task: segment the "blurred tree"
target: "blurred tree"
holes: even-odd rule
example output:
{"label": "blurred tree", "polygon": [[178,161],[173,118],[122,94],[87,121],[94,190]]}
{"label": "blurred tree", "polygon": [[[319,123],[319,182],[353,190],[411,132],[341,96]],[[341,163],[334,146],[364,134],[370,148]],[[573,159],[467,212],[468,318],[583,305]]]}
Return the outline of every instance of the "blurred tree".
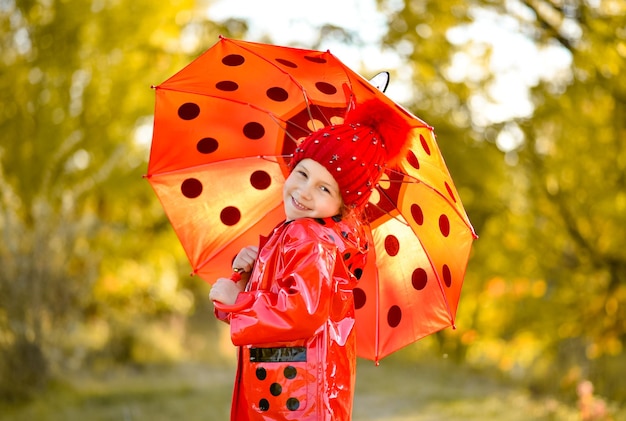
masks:
{"label": "blurred tree", "polygon": [[[611,358],[622,355],[626,329],[626,257],[621,227],[626,223],[626,151],[623,140],[626,133],[626,71],[626,3],[611,1],[586,2],[547,0],[500,1],[378,1],[390,17],[387,44],[406,57],[412,66],[416,100],[411,108],[436,127],[442,148],[480,239],[476,243],[461,303],[461,317],[468,317],[467,335],[454,336],[456,349],[475,362],[491,361],[513,375],[533,379],[535,387],[554,390],[564,386],[571,388],[580,377],[591,376],[600,393],[624,398],[626,391],[620,388]],[[532,83],[532,107],[526,115],[498,119],[490,106],[498,73],[490,69],[493,42],[467,37],[461,41],[453,40],[453,30],[476,23],[484,31],[494,31],[485,38],[498,37],[493,26],[484,26],[484,13],[489,13],[495,23],[529,39],[538,51],[569,56],[572,64],[562,72],[536,78]],[[451,74],[455,64],[464,68],[462,79]],[[524,85],[521,74],[515,84]]]}
{"label": "blurred tree", "polygon": [[544,333],[555,361],[547,376],[556,375],[551,371],[580,367],[581,375],[592,379],[598,392],[623,400],[626,392],[611,361],[623,354],[626,337],[626,244],[622,232],[626,222],[626,80],[626,6],[624,2],[602,1],[592,3],[578,2],[538,2],[524,1],[525,6],[535,14],[537,22],[532,32],[538,43],[557,42],[572,55],[572,64],[567,78],[543,82],[533,89],[533,101],[537,105],[532,120],[519,122],[527,140],[520,153],[521,163],[529,180],[528,195],[533,198],[527,211],[534,215],[528,226],[529,235],[538,240],[534,246],[538,264],[548,285],[549,294],[544,301],[557,307],[549,321],[543,321],[551,330]]}
{"label": "blurred tree", "polygon": [[[408,87],[412,101],[405,105],[435,128],[437,139],[461,198],[479,238],[474,244],[473,256],[468,267],[459,314],[460,319],[458,325],[470,331],[477,326],[470,319],[479,317],[481,308],[475,301],[483,289],[486,271],[484,265],[490,259],[481,250],[488,250],[485,243],[489,241],[490,224],[494,217],[506,211],[506,195],[510,193],[508,169],[495,143],[496,129],[476,126],[470,99],[475,92],[485,88],[491,77],[487,70],[488,58],[479,56],[475,67],[480,70],[473,79],[452,81],[447,72],[454,60],[455,54],[468,50],[477,49],[476,45],[453,45],[448,38],[448,32],[452,29],[471,22],[470,9],[471,3],[463,1],[406,1],[402,2],[379,0],[380,7],[389,17],[388,24],[389,28],[385,41],[386,46],[402,56],[408,65],[411,77]],[[444,352],[451,353],[459,360],[464,358],[467,348],[460,339],[451,346],[444,333],[436,336],[442,346],[444,341],[448,343]],[[477,50],[487,52],[485,48]]]}
{"label": "blurred tree", "polygon": [[[162,81],[204,48],[203,40],[246,29],[244,25],[232,20],[221,26],[208,22],[196,1],[186,0],[165,3],[146,0],[128,1],[0,1],[0,148],[0,382],[0,397],[21,398],[47,383],[50,364],[68,363],[85,352],[84,346],[73,346],[72,355],[62,354],[63,348],[85,320],[116,308],[123,310],[117,318],[129,325],[129,316],[187,310],[190,301],[177,288],[178,280],[167,273],[176,262],[171,253],[180,253],[162,211],[142,178],[146,157],[153,102],[150,85]],[[122,329],[110,328],[111,335],[129,335]],[[145,246],[164,242],[160,252]]]}

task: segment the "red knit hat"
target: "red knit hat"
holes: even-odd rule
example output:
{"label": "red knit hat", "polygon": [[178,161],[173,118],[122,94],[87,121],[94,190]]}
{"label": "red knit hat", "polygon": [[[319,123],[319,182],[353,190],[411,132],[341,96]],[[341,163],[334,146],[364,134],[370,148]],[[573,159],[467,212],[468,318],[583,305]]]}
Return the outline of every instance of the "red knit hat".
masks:
{"label": "red knit hat", "polygon": [[291,164],[292,169],[300,161],[306,158],[312,159],[324,166],[331,174],[337,182],[345,205],[356,208],[362,206],[368,202],[371,193],[382,176],[384,167],[393,166],[398,159],[405,155],[408,147],[408,136],[411,126],[400,116],[398,111],[378,99],[372,99],[356,106],[353,110],[349,111],[343,124],[324,127],[311,134],[296,148]]}

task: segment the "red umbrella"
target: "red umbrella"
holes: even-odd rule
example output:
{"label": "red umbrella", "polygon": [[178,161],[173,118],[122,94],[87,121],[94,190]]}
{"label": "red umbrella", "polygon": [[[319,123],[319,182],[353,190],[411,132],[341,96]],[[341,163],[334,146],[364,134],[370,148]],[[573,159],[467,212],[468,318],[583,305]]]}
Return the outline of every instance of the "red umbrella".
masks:
{"label": "red umbrella", "polygon": [[366,213],[371,229],[373,247],[355,293],[358,353],[362,357],[377,360],[426,335],[453,325],[474,233],[435,140],[433,128],[392,101],[361,76],[351,70],[330,53],[219,38],[219,42],[183,69],[157,87],[154,133],[147,176],[186,252],[195,273],[210,283],[230,272],[232,259],[243,246],[258,243],[259,234],[267,234],[284,219],[281,190],[288,171],[288,161],[299,141],[321,127],[342,122],[347,110],[375,96],[393,107],[411,126],[411,149],[396,169],[387,170],[367,206]]}

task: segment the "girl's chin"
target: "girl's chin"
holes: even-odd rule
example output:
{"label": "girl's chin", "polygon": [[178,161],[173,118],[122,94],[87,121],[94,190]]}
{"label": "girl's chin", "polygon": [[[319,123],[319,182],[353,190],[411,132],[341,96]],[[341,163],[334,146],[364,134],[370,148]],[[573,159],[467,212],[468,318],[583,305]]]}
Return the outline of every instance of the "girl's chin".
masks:
{"label": "girl's chin", "polygon": [[295,210],[293,208],[291,209],[285,209],[285,212],[287,220],[292,220],[300,218],[307,216],[304,212]]}
{"label": "girl's chin", "polygon": [[285,203],[284,210],[286,217],[287,220],[293,220],[303,216],[302,213],[295,208],[292,203]]}

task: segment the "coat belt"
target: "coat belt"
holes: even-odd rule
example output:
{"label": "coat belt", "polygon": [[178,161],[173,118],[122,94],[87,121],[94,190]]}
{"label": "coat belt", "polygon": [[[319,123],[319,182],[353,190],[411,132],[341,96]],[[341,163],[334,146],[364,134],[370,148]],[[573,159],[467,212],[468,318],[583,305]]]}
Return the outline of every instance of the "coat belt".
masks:
{"label": "coat belt", "polygon": [[307,351],[305,347],[274,347],[272,348],[250,348],[250,357],[249,361],[257,363],[262,362],[307,362],[306,350]]}

